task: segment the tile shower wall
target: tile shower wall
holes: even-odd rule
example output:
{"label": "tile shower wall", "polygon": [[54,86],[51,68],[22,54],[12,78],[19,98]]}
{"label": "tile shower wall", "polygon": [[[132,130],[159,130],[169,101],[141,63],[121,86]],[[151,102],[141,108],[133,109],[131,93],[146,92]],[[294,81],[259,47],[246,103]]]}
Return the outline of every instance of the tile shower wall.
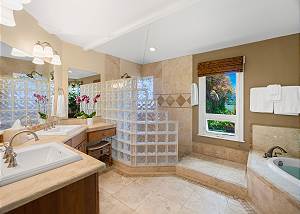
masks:
{"label": "tile shower wall", "polygon": [[252,130],[253,134],[252,138],[252,145],[254,150],[257,150],[265,152],[272,147],[277,145],[283,148],[287,151],[289,155],[300,158],[300,129],[295,128],[273,127],[269,126],[253,125]]}
{"label": "tile shower wall", "polygon": [[153,76],[154,80],[154,95],[157,101],[158,105],[158,109],[169,112],[169,120],[177,120],[179,124],[178,142],[179,148],[179,156],[191,153],[192,149],[192,109],[190,103],[191,96],[190,89],[192,81],[192,56],[185,56],[177,58],[160,62],[148,64],[142,66],[142,76]]}

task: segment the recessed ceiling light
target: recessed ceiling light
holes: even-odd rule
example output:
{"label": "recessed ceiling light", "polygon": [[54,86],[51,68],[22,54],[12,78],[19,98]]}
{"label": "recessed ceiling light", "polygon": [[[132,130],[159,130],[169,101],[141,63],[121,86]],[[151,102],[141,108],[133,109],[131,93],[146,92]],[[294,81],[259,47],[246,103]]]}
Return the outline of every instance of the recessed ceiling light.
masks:
{"label": "recessed ceiling light", "polygon": [[155,52],[156,50],[156,48],[152,47],[150,47],[149,50],[151,52]]}

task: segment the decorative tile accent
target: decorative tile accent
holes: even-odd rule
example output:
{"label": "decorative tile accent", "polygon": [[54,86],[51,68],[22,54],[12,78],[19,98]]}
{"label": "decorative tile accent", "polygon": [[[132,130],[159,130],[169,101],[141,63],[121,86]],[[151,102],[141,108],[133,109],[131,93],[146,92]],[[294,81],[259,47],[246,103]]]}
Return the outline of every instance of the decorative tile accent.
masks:
{"label": "decorative tile accent", "polygon": [[190,108],[191,106],[191,94],[189,93],[179,93],[177,94],[159,94],[155,95],[155,100],[156,98],[159,107],[178,108]]}
{"label": "decorative tile accent", "polygon": [[175,99],[170,95],[169,95],[166,100],[167,103],[170,107],[175,101]]}

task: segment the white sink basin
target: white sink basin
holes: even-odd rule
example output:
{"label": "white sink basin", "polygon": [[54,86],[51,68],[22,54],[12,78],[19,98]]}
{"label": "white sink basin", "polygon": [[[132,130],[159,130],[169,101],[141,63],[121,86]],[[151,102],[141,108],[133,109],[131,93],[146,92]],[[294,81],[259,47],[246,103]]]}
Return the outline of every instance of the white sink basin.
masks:
{"label": "white sink basin", "polygon": [[44,130],[37,131],[36,134],[41,136],[52,135],[68,135],[80,128],[83,127],[80,125],[56,125],[55,128],[52,128],[46,131]]}
{"label": "white sink basin", "polygon": [[31,176],[45,172],[80,160],[82,159],[80,155],[71,150],[67,148],[63,145],[58,143],[45,143],[47,144],[33,145],[14,150],[17,154],[16,160],[18,165],[13,168],[7,168],[8,163],[4,163],[3,157],[3,153],[0,153],[0,186],[3,186]]}

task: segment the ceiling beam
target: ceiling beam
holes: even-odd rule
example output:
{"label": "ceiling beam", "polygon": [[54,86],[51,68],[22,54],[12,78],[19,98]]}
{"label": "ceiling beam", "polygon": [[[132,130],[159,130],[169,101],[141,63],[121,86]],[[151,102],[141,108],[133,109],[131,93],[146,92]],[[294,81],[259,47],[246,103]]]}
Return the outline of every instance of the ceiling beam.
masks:
{"label": "ceiling beam", "polygon": [[109,36],[100,38],[85,45],[84,50],[88,50],[93,49],[108,42],[121,36],[128,33],[150,24],[162,18],[170,15],[174,13],[189,7],[196,3],[200,1],[201,0],[181,0],[171,4],[161,10],[155,12],[146,17],[119,29],[119,30],[112,32]]}

